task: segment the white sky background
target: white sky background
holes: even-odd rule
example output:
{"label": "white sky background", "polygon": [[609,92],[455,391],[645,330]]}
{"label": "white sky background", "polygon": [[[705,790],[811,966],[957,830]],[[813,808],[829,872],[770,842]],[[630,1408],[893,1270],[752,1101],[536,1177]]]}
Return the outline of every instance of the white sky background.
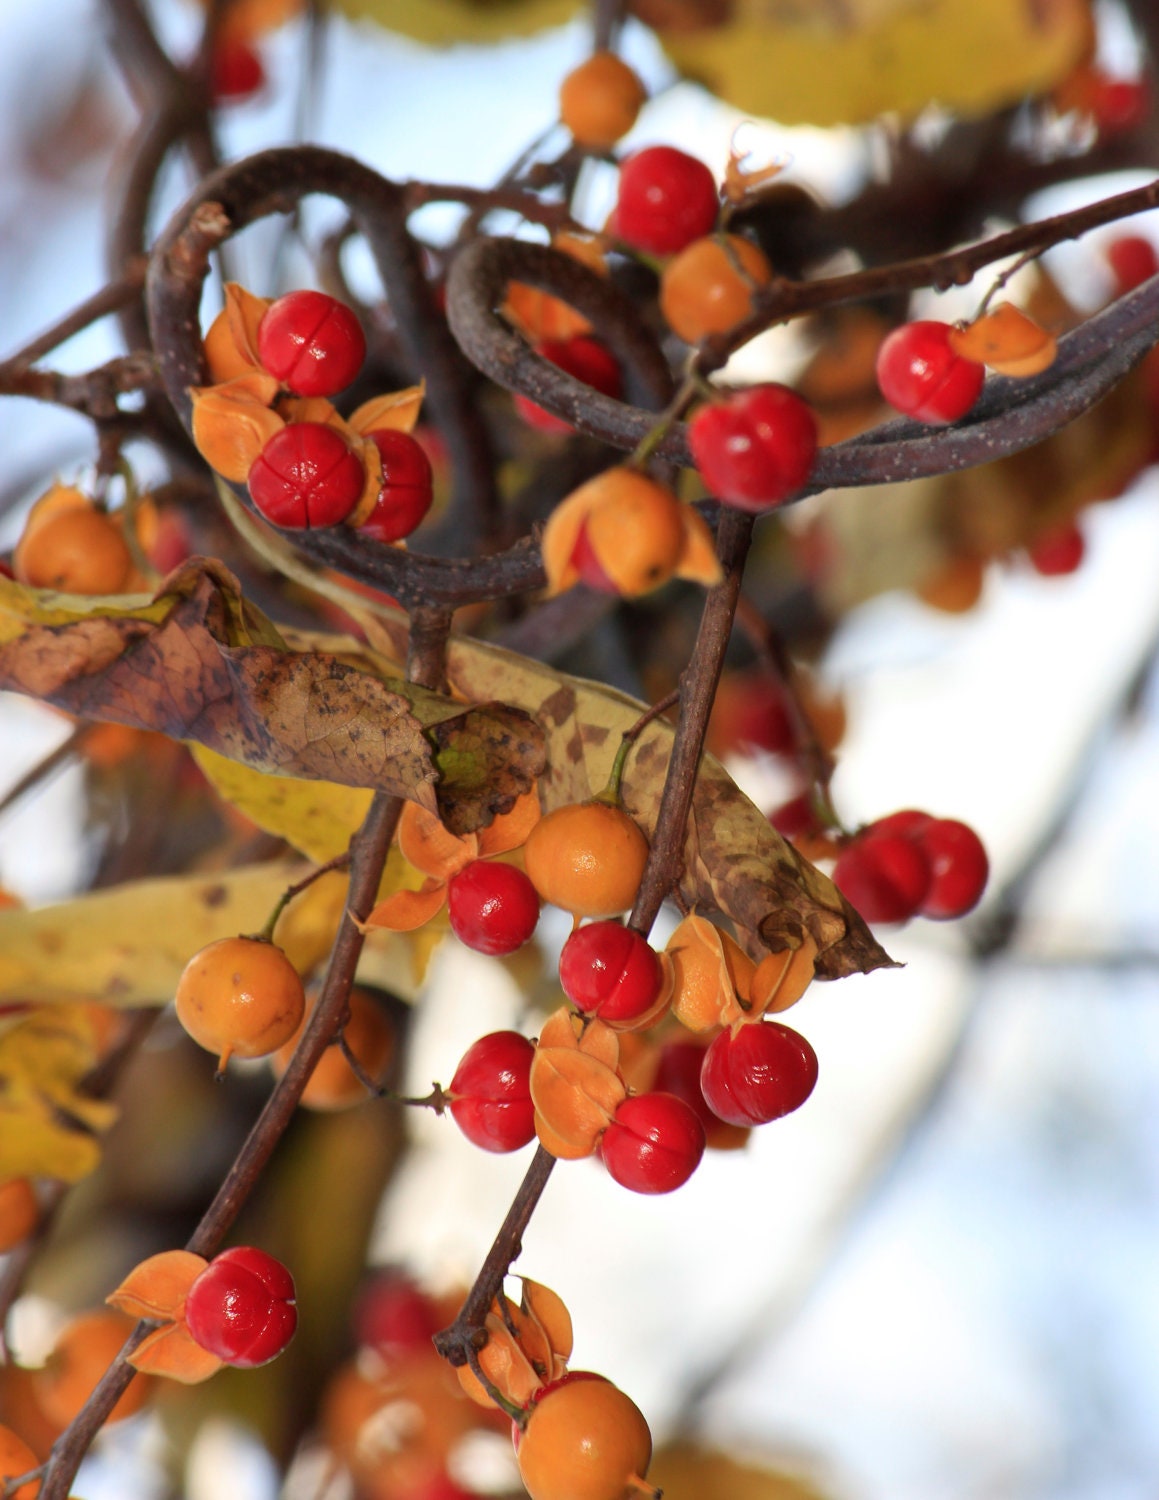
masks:
{"label": "white sky background", "polygon": [[[835,793],[851,822],[912,804],[974,823],[992,851],[999,886],[1081,784],[1073,825],[1035,884],[1022,946],[1039,962],[1010,957],[971,973],[957,929],[920,922],[886,940],[907,969],[815,988],[790,1018],[817,1046],[822,1080],[805,1111],[760,1133],[743,1157],[710,1157],[685,1190],[655,1202],[621,1192],[590,1163],[561,1165],[528,1235],[520,1268],[557,1288],[576,1317],[576,1363],[601,1369],[635,1396],[661,1438],[706,1370],[729,1367],[695,1412],[703,1437],[764,1454],[786,1453],[847,1500],[1153,1500],[1159,1463],[1159,870],[1159,713],[1153,672],[1128,724],[1117,713],[1159,630],[1159,498],[1152,474],[1123,499],[1088,515],[1089,556],[1078,576],[1057,581],[994,568],[982,607],[963,620],[934,615],[906,596],[880,598],[844,624],[827,665],[852,711]],[[554,116],[556,82],[586,46],[582,27],[490,52],[432,56],[374,31],[336,25],[316,136],[395,175],[487,182]],[[95,54],[96,7],[78,0],[0,2],[0,355],[101,285],[103,157],[68,171],[56,186],[33,185],[21,168],[18,125],[66,95]],[[414,1162],[383,1211],[382,1252],[470,1274],[489,1241],[524,1164],[470,1151],[446,1122],[420,1120]],[[485,961],[447,950],[416,1042],[415,1081],[447,1075],[471,1038],[511,1017],[517,1001]],[[76,786],[66,774],[25,810],[0,822],[0,877],[34,900],[65,894],[75,876]],[[88,454],[85,424],[7,399],[0,406],[4,483],[25,475],[30,500],[58,466],[69,476]],[[675,140],[721,166],[734,119],[692,89],[676,88],[649,110],[633,140]],[[0,700],[0,784],[7,784],[61,735],[60,722],[13,698]],[[834,194],[849,188],[858,157],[812,134],[773,133],[770,149],[791,152],[802,176]],[[291,112],[283,96],[233,112],[224,134],[230,155],[286,141]],[[147,1478],[127,1479],[122,1438],[79,1488],[91,1500],[149,1494]],[[270,72],[288,93],[296,72],[294,27],[269,43]],[[114,351],[103,329],[70,345],[61,363],[79,369]],[[668,79],[648,36],[633,32],[629,52],[654,87]],[[161,12],[173,39],[191,36],[192,10],[167,2]],[[1093,249],[1068,247],[1072,274],[1098,279]],[[247,1468],[237,1499],[269,1495],[260,1465]],[[737,767],[767,801],[774,783],[768,766]],[[189,1479],[191,1500],[224,1494],[218,1480]],[[607,184],[591,184],[593,222]]]}

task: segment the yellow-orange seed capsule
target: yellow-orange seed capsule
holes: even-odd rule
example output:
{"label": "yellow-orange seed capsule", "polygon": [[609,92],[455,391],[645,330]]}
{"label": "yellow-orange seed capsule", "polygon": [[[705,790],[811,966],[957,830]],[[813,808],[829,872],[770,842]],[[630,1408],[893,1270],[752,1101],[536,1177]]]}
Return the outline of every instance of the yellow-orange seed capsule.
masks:
{"label": "yellow-orange seed capsule", "polygon": [[[31,1448],[14,1432],[6,1426],[0,1426],[0,1489],[5,1481],[36,1469],[39,1461]],[[31,1480],[14,1493],[13,1500],[33,1500],[40,1488],[38,1480]]]}
{"label": "yellow-orange seed capsule", "polygon": [[646,97],[644,86],[634,70],[613,53],[602,51],[594,54],[565,77],[560,90],[560,119],[578,144],[593,150],[606,150],[623,137],[633,126]]}
{"label": "yellow-orange seed capsule", "polygon": [[627,812],[597,800],[561,807],[542,817],[528,837],[524,850],[525,870],[542,899],[579,917],[609,917],[629,909],[634,902],[648,854],[648,841]]}
{"label": "yellow-orange seed capsule", "polygon": [[183,1027],[199,1045],[219,1055],[219,1068],[223,1068],[231,1055],[247,1058],[266,1056],[287,1042],[299,1027],[306,1002],[300,977],[284,953],[272,943],[253,937],[235,937],[211,943],[191,958],[178,983],[175,999],[177,1016]]}
{"label": "yellow-orange seed capsule", "polygon": [[130,551],[117,524],[104,512],[90,505],[63,510],[28,528],[15,549],[13,565],[17,579],[27,585],[81,595],[105,595],[119,593],[129,580],[133,566]]}
{"label": "yellow-orange seed capsule", "polygon": [[532,1500],[621,1500],[631,1492],[655,1493],[642,1480],[651,1459],[652,1443],[647,1421],[631,1399],[605,1378],[585,1372],[575,1372],[540,1392],[517,1448],[518,1470]]}
{"label": "yellow-orange seed capsule", "polygon": [[0,1254],[5,1253],[24,1241],[34,1230],[39,1220],[40,1212],[35,1193],[28,1178],[22,1176],[9,1179],[0,1184]]}
{"label": "yellow-orange seed capsule", "polygon": [[721,238],[712,235],[693,242],[666,266],[660,282],[660,308],[670,328],[688,344],[696,344],[709,335],[729,332],[752,312],[754,291],[771,280],[772,272],[766,257],[756,245],[740,236],[728,235]]}

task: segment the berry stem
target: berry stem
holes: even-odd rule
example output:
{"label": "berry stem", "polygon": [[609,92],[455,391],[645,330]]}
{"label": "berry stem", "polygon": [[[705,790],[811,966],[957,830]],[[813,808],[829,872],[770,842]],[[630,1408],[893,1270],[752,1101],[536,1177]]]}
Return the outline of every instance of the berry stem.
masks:
{"label": "berry stem", "polygon": [[521,1249],[522,1237],[554,1167],[556,1158],[539,1145],[532,1161],[471,1289],[454,1322],[434,1337],[436,1350],[455,1367],[470,1363],[470,1355],[478,1346],[477,1339],[484,1329],[484,1321],[494,1299],[501,1291],[504,1278]]}
{"label": "berry stem", "polygon": [[324,875],[331,872],[348,868],[350,863],[350,853],[349,849],[317,867],[299,881],[287,887],[278,900],[261,930],[253,935],[260,941],[273,942],[276,925],[289,903]]}
{"label": "berry stem", "polygon": [[526,1426],[528,1414],[525,1410],[507,1398],[490,1379],[482,1369],[477,1350],[473,1347],[469,1347],[467,1353],[467,1364],[493,1402],[514,1422],[522,1428]]}

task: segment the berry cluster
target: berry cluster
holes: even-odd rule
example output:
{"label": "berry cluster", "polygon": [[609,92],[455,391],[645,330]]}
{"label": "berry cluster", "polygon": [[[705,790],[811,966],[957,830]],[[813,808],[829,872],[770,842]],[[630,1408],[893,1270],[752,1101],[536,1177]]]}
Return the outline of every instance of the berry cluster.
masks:
{"label": "berry cluster", "polygon": [[366,357],[366,343],[359,321],[347,306],[326,294],[309,290],[291,292],[271,302],[230,283],[226,289],[226,306],[205,335],[206,358],[214,384],[192,390],[194,439],[204,458],[227,480],[247,484],[255,507],[273,524],[286,529],[311,529],[345,524],[380,542],[398,542],[423,520],[432,502],[433,478],[429,458],[410,432],[419,414],[421,391],[403,392],[366,401],[344,420],[329,401],[354,381]]}
{"label": "berry cluster", "polygon": [[918,810],[903,810],[876,821],[846,845],[836,862],[833,878],[843,893],[868,922],[902,922],[917,914],[938,920],[953,919],[967,914],[980,901],[989,873],[987,854],[979,838],[969,826],[953,819],[939,819]]}

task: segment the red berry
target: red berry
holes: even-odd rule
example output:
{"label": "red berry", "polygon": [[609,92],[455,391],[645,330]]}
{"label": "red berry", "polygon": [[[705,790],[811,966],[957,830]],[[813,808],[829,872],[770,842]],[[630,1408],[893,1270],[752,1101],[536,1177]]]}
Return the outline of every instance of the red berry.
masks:
{"label": "red berry", "polygon": [[357,527],[358,531],[384,543],[392,543],[409,535],[421,523],[431,506],[433,495],[433,475],[431,463],[421,444],[406,432],[390,429],[382,429],[369,433],[382,461],[383,481],[375,506],[366,520]]}
{"label": "red berry", "polygon": [[1152,242],[1141,235],[1123,235],[1112,241],[1106,248],[1105,255],[1116,280],[1116,296],[1122,296],[1152,277],[1159,269],[1159,257]]}
{"label": "red berry", "polygon": [[185,1305],[185,1322],[194,1341],[229,1364],[245,1369],[265,1364],[279,1354],[294,1335],[297,1320],[294,1283],[289,1271],[277,1260],[255,1247],[239,1247],[220,1253],[192,1283]]}
{"label": "red berry", "polygon": [[759,512],[774,506],[802,487],[811,471],[817,445],[817,425],[811,408],[799,395],[781,384],[766,384],[749,388],[700,408],[688,426],[688,440],[693,459],[708,488],[719,498],[746,511]]}
{"label": "red berry", "polygon": [[922,830],[935,821],[931,814],[915,809],[903,809],[877,820],[871,824],[866,833],[876,838],[880,835],[898,835],[911,839],[920,834]]}
{"label": "red berry", "polygon": [[534,1112],[530,1096],[529,1078],[534,1046],[518,1032],[504,1031],[488,1034],[476,1041],[463,1056],[449,1087],[451,1114],[467,1139],[486,1150],[499,1153],[517,1150],[535,1137]]}
{"label": "red berry", "polygon": [[263,87],[267,79],[260,56],[247,42],[240,40],[218,40],[213,49],[210,73],[210,94],[215,103],[237,102],[251,96]]}
{"label": "red berry", "polygon": [[870,923],[888,923],[905,921],[920,909],[930,888],[931,874],[927,858],[910,835],[897,833],[878,833],[872,830],[848,846],[838,858],[833,873],[833,881],[862,917]]}
{"label": "red berry", "polygon": [[1150,108],[1150,96],[1146,83],[1140,80],[1120,79],[1097,75],[1090,98],[1091,111],[1101,134],[1113,134],[1135,129],[1146,121]]}
{"label": "red berry", "polygon": [[1063,576],[1075,572],[1080,565],[1085,554],[1085,541],[1083,533],[1076,523],[1071,522],[1042,536],[1027,549],[1029,559],[1036,572],[1043,576]]}
{"label": "red berry", "polygon": [[769,822],[784,838],[793,839],[808,835],[816,835],[823,830],[816,812],[811,794],[806,791],[784,803],[769,813]]}
{"label": "red berry", "polygon": [[984,366],[955,354],[949,344],[950,326],[936,321],[915,321],[894,330],[883,342],[877,356],[876,373],[879,387],[884,398],[899,411],[930,423],[947,423],[957,420],[973,406],[981,390],[985,374]]}
{"label": "red berry", "polygon": [[730,1124],[750,1126],[764,1123],[785,1115],[802,1105],[814,1088],[819,1071],[815,1051],[803,1036],[778,1022],[762,1021],[743,1024],[734,1038],[727,1029],[717,1036],[705,1052],[701,1072],[701,1089],[712,1112]]}
{"label": "red berry", "polygon": [[936,919],[951,919],[964,915],[978,903],[984,890],[989,874],[988,856],[979,837],[969,826],[956,820],[932,819],[920,833],[920,847],[928,862],[931,874],[929,890],[920,908],[923,916]]}
{"label": "red berry", "polygon": [[620,1104],[611,1123],[600,1138],[600,1155],[609,1173],[620,1185],[638,1193],[659,1194],[673,1191],[687,1181],[699,1164],[705,1148],[705,1129],[691,1107],[680,1098],[668,1093],[656,1092],[629,1097]]}
{"label": "red berry", "polygon": [[527,874],[514,866],[482,859],[472,861],[450,879],[448,886],[448,912],[452,931],[469,948],[488,955],[504,955],[514,952],[531,937],[539,918],[539,898]]}
{"label": "red berry", "polygon": [[260,364],[293,392],[305,397],[330,396],[346,388],[358,374],[366,355],[366,340],[357,318],[347,306],[327,294],[307,289],[286,294],[270,304],[257,329]]}
{"label": "red berry", "polygon": [[[613,354],[598,340],[582,336],[568,339],[545,341],[535,346],[536,352],[567,373],[603,394],[616,399],[621,397],[623,388],[620,367]],[[515,408],[528,425],[541,431],[555,433],[574,431],[571,423],[545,410],[525,396],[516,395]]]}
{"label": "red berry", "polygon": [[354,510],[366,483],[362,462],[337,429],[323,423],[301,422],[286,425],[268,440],[250,470],[247,481],[254,504],[266,519],[283,528],[306,529],[338,525]]}
{"label": "red berry", "polygon": [[353,1309],[352,1320],[358,1345],[389,1353],[410,1349],[427,1349],[442,1323],[437,1306],[406,1273],[396,1269],[387,1269],[375,1275],[359,1295]]}
{"label": "red berry", "polygon": [[591,542],[586,521],[580,528],[571,555],[570,562],[576,569],[582,582],[592,591],[618,596],[620,591],[605,570]]}
{"label": "red berry", "polygon": [[610,1022],[628,1021],[649,1011],[659,995],[663,977],[659,957],[641,935],[613,920],[601,920],[575,930],[563,945],[559,967],[560,982],[569,999],[582,1011]]}
{"label": "red berry", "polygon": [[702,161],[670,146],[657,146],[639,150],[621,164],[617,204],[612,215],[611,230],[630,245],[642,251],[660,255],[675,254],[714,230],[719,208],[718,188],[714,175]]}
{"label": "red berry", "polygon": [[695,1040],[666,1042],[661,1050],[653,1088],[660,1092],[675,1095],[691,1108],[703,1127],[710,1145],[725,1123],[710,1108],[702,1092],[700,1078],[706,1047]]}

